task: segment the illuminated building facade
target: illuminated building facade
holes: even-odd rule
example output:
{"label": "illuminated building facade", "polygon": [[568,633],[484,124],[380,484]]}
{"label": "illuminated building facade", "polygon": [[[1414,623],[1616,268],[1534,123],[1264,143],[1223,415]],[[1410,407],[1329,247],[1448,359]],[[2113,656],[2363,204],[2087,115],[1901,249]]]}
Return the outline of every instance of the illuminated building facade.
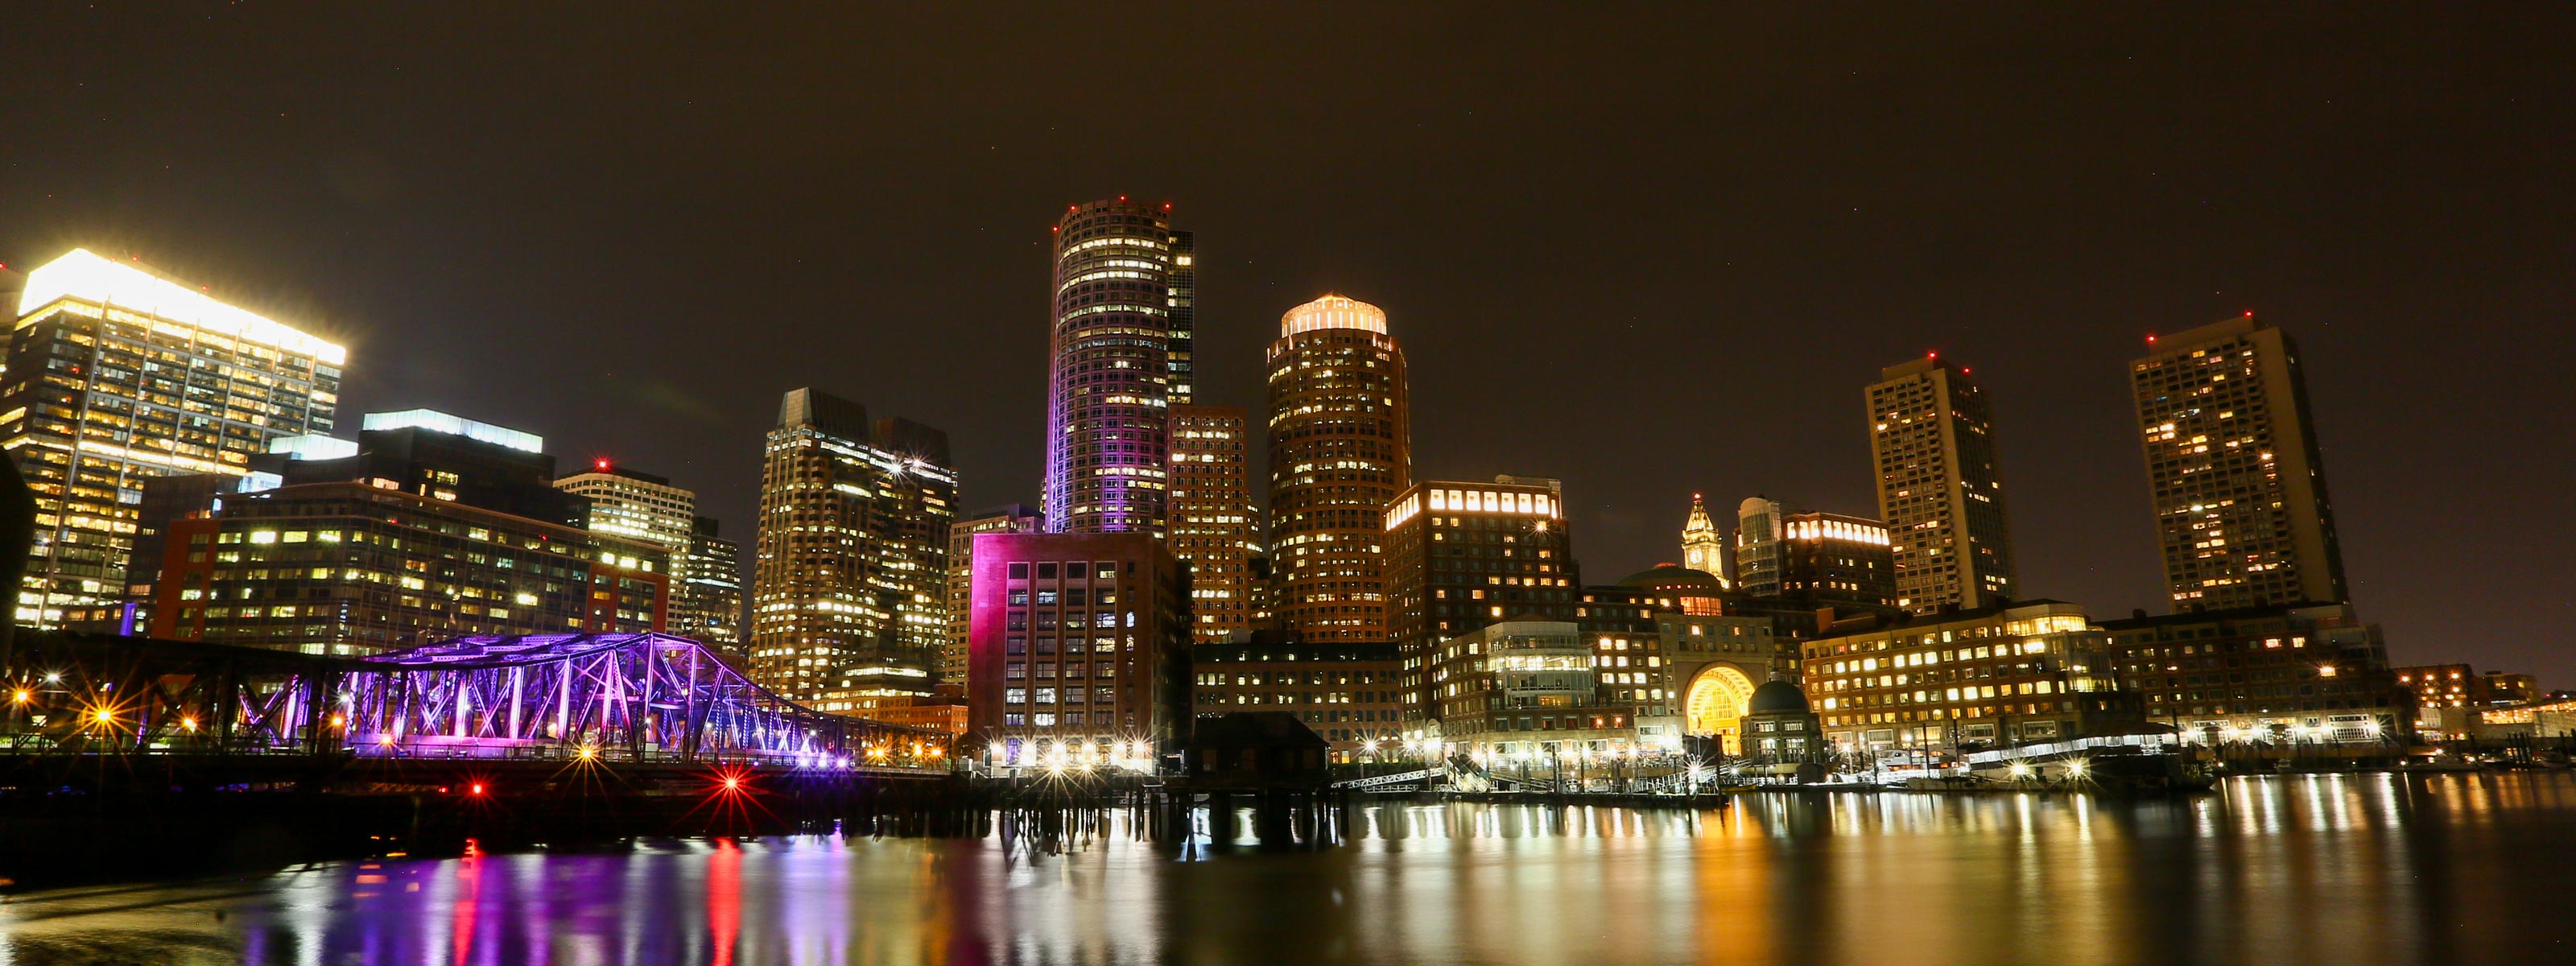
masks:
{"label": "illuminated building facade", "polygon": [[1749,596],[1760,598],[1777,598],[1783,587],[1781,538],[1787,509],[1781,503],[1756,495],[1739,503],[1737,532],[1734,551],[1737,588]]}
{"label": "illuminated building facade", "polygon": [[2133,696],[2118,692],[2112,641],[2074,605],[2052,600],[1915,616],[1865,630],[1824,635],[1804,642],[1804,688],[1832,743],[1848,752],[1899,748],[1939,751],[2081,737],[2134,730],[2140,721]]}
{"label": "illuminated building facade", "polygon": [[1873,428],[1871,439],[1881,516],[1891,533],[1897,606],[1919,613],[1986,606],[2007,601],[2017,588],[1996,453],[1993,421],[1984,388],[1972,379],[1968,370],[1928,357],[1883,369],[1880,380],[1865,390]]}
{"label": "illuminated building facade", "polygon": [[788,698],[828,712],[864,711],[872,695],[928,693],[933,669],[947,640],[947,549],[956,513],[957,478],[943,431],[897,418],[870,420],[862,405],[810,389],[785,394],[778,424],[767,436],[755,555],[749,650],[752,680]]}
{"label": "illuminated building facade", "polygon": [[1728,553],[1723,529],[1715,523],[1706,508],[1701,494],[1693,493],[1691,506],[1682,534],[1682,566],[1708,575],[1716,580],[1720,590],[1727,586],[1727,567]]}
{"label": "illuminated building facade", "polygon": [[2410,736],[2415,700],[2388,662],[2380,627],[2360,621],[2349,604],[2314,606],[2276,606],[2182,613],[2102,622],[2100,627],[2111,635],[2123,689],[2139,692],[2148,720],[2172,726],[2186,742],[2249,741],[2379,745]]}
{"label": "illuminated building facade", "polygon": [[1162,542],[1145,533],[1077,534],[986,533],[975,536],[968,695],[972,726],[969,739],[983,745],[988,759],[998,764],[1030,763],[1058,748],[1127,750],[1138,741],[1168,752],[1187,736],[1191,716],[1187,570]]}
{"label": "illuminated building facade", "polygon": [[2341,602],[2348,599],[2342,561],[2296,346],[2284,333],[2248,315],[2159,339],[2150,337],[2151,355],[2132,363],[2133,384],[2170,597],[2176,610],[2216,610],[2278,604]]}
{"label": "illuminated building facade", "polygon": [[1169,380],[1168,399],[1174,407],[1195,402],[1195,309],[1196,265],[1194,232],[1172,231],[1167,236],[1169,263],[1167,306],[1169,310],[1168,376]]}
{"label": "illuminated building facade", "polygon": [[1892,542],[1888,528],[1877,520],[1836,514],[1791,512],[1781,503],[1757,496],[1742,503],[1736,553],[1741,588],[1753,608],[1774,611],[1813,611],[1827,609],[1849,614],[1897,611]]}
{"label": "illuminated building facade", "polygon": [[1577,618],[1579,575],[1572,557],[1559,480],[1502,476],[1493,482],[1424,481],[1395,495],[1382,515],[1388,570],[1389,629],[1404,658],[1405,683],[1417,697],[1408,710],[1419,717],[1430,714],[1434,664],[1443,642],[1498,621],[1528,618],[1571,623]]}
{"label": "illuminated building facade", "polygon": [[598,459],[589,471],[555,480],[555,488],[587,498],[589,502],[585,526],[592,531],[652,543],[677,556],[685,555],[695,527],[695,493],[673,485],[666,478],[613,465],[608,459]]}
{"label": "illuminated building facade", "polygon": [[1248,414],[1239,406],[1176,405],[1172,407],[1169,546],[1190,569],[1195,637],[1205,643],[1223,642],[1251,631],[1253,623],[1250,559],[1259,548],[1258,512],[1251,499],[1248,464]]}
{"label": "illuminated building facade", "polygon": [[276,438],[334,429],[345,348],[212,298],[202,288],[168,279],[136,263],[113,261],[77,248],[25,275],[0,385],[0,444],[14,459],[37,499],[36,538],[14,618],[28,626],[110,626],[120,619],[143,479],[173,474],[206,472],[246,478],[250,460]]}
{"label": "illuminated building facade", "polygon": [[1266,635],[1243,641],[1197,644],[1192,665],[1194,704],[1200,718],[1241,711],[1281,711],[1293,714],[1328,741],[1340,760],[1362,760],[1370,751],[1391,758],[1401,747],[1400,657],[1394,645],[1361,643],[1309,644],[1286,640],[1265,639]]}
{"label": "illuminated building facade", "polygon": [[969,658],[972,592],[972,550],[975,533],[1034,533],[1044,531],[1042,514],[1035,508],[1016,503],[975,513],[951,525],[948,564],[948,608],[947,641],[939,663],[939,683],[964,689],[971,668]]}
{"label": "illuminated building facade", "polygon": [[1133,532],[1164,534],[1175,303],[1179,298],[1173,275],[1175,234],[1169,228],[1169,205],[1150,206],[1122,199],[1071,206],[1054,231],[1046,462],[1041,505],[1050,531],[1074,533]]}
{"label": "illuminated building facade", "polygon": [[1632,702],[1614,699],[1581,629],[1569,621],[1507,620],[1487,625],[1432,646],[1424,655],[1428,661],[1425,740],[1437,740],[1491,768],[1588,753],[1599,761],[1641,749]]}
{"label": "illuminated building facade", "polygon": [[740,545],[720,535],[717,519],[695,515],[687,550],[673,562],[673,603],[670,622],[673,632],[712,645],[721,651],[738,653],[743,647],[743,593]]}
{"label": "illuminated building facade", "polygon": [[1388,504],[1410,484],[1410,432],[1406,361],[1400,345],[1388,334],[1385,314],[1375,306],[1332,294],[1289,310],[1282,318],[1281,337],[1268,347],[1269,552],[1274,584],[1273,619],[1280,628],[1312,642],[1383,642],[1391,639],[1383,522]]}

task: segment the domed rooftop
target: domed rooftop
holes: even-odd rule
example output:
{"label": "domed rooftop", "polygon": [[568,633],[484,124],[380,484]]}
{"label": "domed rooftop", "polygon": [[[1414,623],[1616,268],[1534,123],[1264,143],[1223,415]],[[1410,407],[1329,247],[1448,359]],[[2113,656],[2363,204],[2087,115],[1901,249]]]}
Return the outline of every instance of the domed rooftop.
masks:
{"label": "domed rooftop", "polygon": [[1619,585],[1625,587],[1670,590],[1687,590],[1713,596],[1723,589],[1718,578],[1705,572],[1667,563],[1663,563],[1620,580]]}
{"label": "domed rooftop", "polygon": [[1746,713],[1775,712],[1805,713],[1809,711],[1808,700],[1799,688],[1787,682],[1774,680],[1763,684],[1756,688],[1748,700]]}

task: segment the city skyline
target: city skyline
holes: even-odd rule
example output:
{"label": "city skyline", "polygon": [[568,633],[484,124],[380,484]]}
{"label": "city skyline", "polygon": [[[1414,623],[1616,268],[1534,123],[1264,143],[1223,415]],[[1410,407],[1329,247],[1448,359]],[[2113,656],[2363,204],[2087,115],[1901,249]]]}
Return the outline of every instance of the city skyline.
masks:
{"label": "city skyline", "polygon": [[[779,391],[807,384],[911,415],[956,434],[965,506],[1033,500],[1040,356],[1025,337],[1041,323],[1044,219],[1050,207],[1129,193],[1174,205],[1205,239],[1196,351],[1203,403],[1258,406],[1258,347],[1274,314],[1330,290],[1384,305],[1399,319],[1415,369],[1416,476],[1451,480],[1520,472],[1566,478],[1579,559],[1612,576],[1666,561],[1690,492],[1721,506],[1760,492],[1828,512],[1872,514],[1867,446],[1848,397],[1884,361],[1931,349],[1973,360],[1996,398],[2025,592],[2083,603],[2099,620],[2164,607],[2146,478],[2137,455],[2124,368],[2152,332],[2178,332],[2253,309],[2301,339],[2356,604],[2387,627],[2400,660],[2464,659],[2564,679],[2563,563],[2542,558],[2504,566],[2476,546],[2546,541],[2524,529],[2547,492],[2492,428],[2437,433],[2413,412],[2435,398],[2490,411],[2532,411],[2545,438],[2563,416],[2526,396],[2566,335],[2528,326],[2550,291],[2539,268],[2473,268],[2443,252],[2494,247],[2546,222],[2551,210],[2472,198],[2486,225],[2401,204],[2378,222],[2292,228],[2303,202],[2253,194],[2294,171],[2347,196],[2381,190],[2370,163],[2413,169],[2438,162],[2376,142],[2349,161],[2326,157],[2339,122],[2240,104],[2203,123],[2210,141],[2268,128],[2287,130],[2289,161],[2132,159],[2115,174],[2075,174],[2084,189],[2126,188],[2142,201],[2085,203],[2138,237],[2120,242],[2026,210],[1929,209],[1829,173],[1783,183],[1791,203],[1731,212],[1696,194],[1643,208],[1778,241],[1769,253],[1713,241],[1654,256],[1607,277],[1631,284],[1660,274],[1713,281],[1714,302],[1623,294],[1601,300],[1554,344],[1529,338],[1601,282],[1599,258],[1633,261],[1646,242],[1609,242],[1560,269],[1486,250],[1438,263],[1419,254],[1439,235],[1473,236],[1491,224],[1438,193],[1389,185],[1338,165],[1294,168],[1287,182],[1242,187],[1244,169],[1176,161],[1079,161],[1035,180],[1017,168],[967,171],[991,183],[937,239],[895,262],[961,297],[935,307],[841,310],[865,351],[830,342],[767,371],[744,371],[736,354],[818,334],[811,323],[760,331],[750,308],[697,311],[751,289],[810,310],[841,274],[889,252],[800,226],[782,234],[820,244],[723,254],[701,246],[655,265],[626,243],[519,248],[431,214],[334,251],[352,215],[446,197],[451,190],[389,132],[367,129],[319,154],[317,202],[286,194],[288,215],[244,215],[296,185],[252,177],[238,197],[222,197],[209,169],[109,179],[31,158],[9,177],[30,202],[0,218],[0,260],[21,270],[78,243],[152,262],[280,318],[309,320],[353,346],[344,413],[428,406],[547,433],[571,462],[596,454],[669,474],[747,538],[759,433]],[[2420,112],[2426,126],[2469,123],[2439,108],[2391,100],[2402,84],[2436,82],[2423,58],[2391,57],[2380,80],[2336,72],[2296,90]],[[1628,373],[1571,408],[1477,392],[1479,383],[1549,379],[1566,370]],[[1623,227],[1657,223],[1589,183],[1502,207],[1549,222],[1607,203]],[[1860,104],[1907,77],[1974,86],[1883,46],[1858,90],[1811,97]],[[617,341],[588,326],[529,330],[555,313],[556,287],[636,326]],[[2437,618],[2457,599],[2483,599],[2507,613],[2505,633],[2456,640]],[[2106,165],[2116,129],[2041,143],[2051,157]],[[921,366],[903,315],[936,320],[954,360]],[[1503,136],[1459,109],[1428,121],[1442,143]],[[1302,198],[1369,219],[1370,231],[1330,232],[1286,201]],[[2426,348],[2419,331],[2446,312],[2468,313],[2486,330]],[[1950,153],[1921,176],[1980,187],[1971,197],[2011,201]],[[1924,270],[1899,263],[1926,238],[1986,253],[1988,264],[1942,255]],[[984,116],[1000,150],[1034,158],[1029,128]],[[1797,156],[1831,143],[1818,130],[1764,116]],[[2031,229],[2086,253],[2043,257],[1999,241]],[[491,356],[503,334],[521,330],[547,365]],[[578,217],[616,192],[602,188],[535,212]],[[1392,114],[1360,112],[1349,138],[1403,131]],[[2422,505],[2453,507],[2445,536],[2417,532]],[[1844,277],[1834,292],[1754,277],[1786,268],[1792,278]],[[2414,231],[2473,234],[2436,251],[2398,240]],[[2283,52],[2258,71],[2287,78],[2315,54]],[[1614,421],[1653,436],[1647,444],[1583,430]],[[594,236],[569,222],[527,226],[556,241]],[[2067,69],[2051,56],[2028,52],[2010,63],[2036,72]],[[334,107],[292,102],[284,126],[313,139],[298,117]],[[410,88],[368,74],[362,93],[397,98]],[[1793,458],[1744,459],[1784,438],[1797,442]],[[274,149],[235,143],[219,171]],[[96,90],[66,97],[84,109],[122,103]],[[1644,189],[1673,189],[1672,173],[1647,165]],[[1911,127],[1874,114],[1878,130],[1902,144]],[[963,141],[906,157],[971,157]],[[1849,237],[1860,254],[1825,258],[1828,240]],[[2325,260],[2311,250],[2359,245],[2359,256]],[[2505,186],[2536,184],[2500,158]],[[1784,94],[1738,106],[1803,104]],[[1551,76],[1590,61],[1543,62]],[[675,428],[647,429],[636,408]]]}

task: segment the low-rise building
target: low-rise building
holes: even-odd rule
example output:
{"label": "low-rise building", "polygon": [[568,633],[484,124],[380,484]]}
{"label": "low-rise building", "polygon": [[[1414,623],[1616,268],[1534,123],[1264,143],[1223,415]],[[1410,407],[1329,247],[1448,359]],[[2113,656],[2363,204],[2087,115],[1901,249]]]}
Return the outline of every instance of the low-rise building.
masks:
{"label": "low-rise building", "polygon": [[1401,741],[1401,657],[1392,643],[1318,642],[1274,639],[1258,633],[1243,641],[1199,644],[1193,648],[1193,701],[1199,720],[1236,712],[1271,711],[1290,713],[1331,744],[1336,757],[1344,761],[1369,752],[1393,753]]}
{"label": "low-rise building", "polygon": [[1595,653],[1576,624],[1561,621],[1504,620],[1452,638],[1434,647],[1429,672],[1430,716],[1421,739],[1481,760],[1554,759],[1561,755],[1617,756],[1640,751],[1633,704],[1609,697]]}
{"label": "low-rise building", "polygon": [[1188,571],[1152,534],[1140,531],[1109,533],[986,533],[974,535],[968,690],[971,717],[969,740],[988,760],[1010,766],[1058,756],[1144,757],[1135,751],[1172,752],[1191,726]]}
{"label": "low-rise building", "polygon": [[2121,686],[2138,694],[2147,720],[2173,727],[2185,741],[2300,741],[2372,745],[2402,737],[2414,727],[2412,683],[2404,682],[2388,667],[2379,627],[2360,621],[2348,604],[2308,606],[2266,606],[2107,621],[2100,626],[2111,635]]}
{"label": "low-rise building", "polygon": [[1845,752],[1901,748],[1946,752],[1975,747],[2133,732],[2144,726],[2132,700],[2117,692],[2109,635],[2096,628],[2075,604],[2042,600],[1986,608],[1898,618],[1861,631],[1838,630],[1804,642],[1804,686],[1830,740]]}

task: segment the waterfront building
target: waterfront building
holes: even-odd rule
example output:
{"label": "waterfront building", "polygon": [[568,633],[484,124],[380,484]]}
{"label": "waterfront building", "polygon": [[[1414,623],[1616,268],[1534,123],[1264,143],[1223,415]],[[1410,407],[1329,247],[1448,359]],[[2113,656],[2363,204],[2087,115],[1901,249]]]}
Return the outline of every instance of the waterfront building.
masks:
{"label": "waterfront building", "polygon": [[1259,514],[1251,499],[1248,456],[1248,415],[1242,407],[1176,404],[1172,407],[1169,541],[1172,551],[1190,568],[1196,638],[1203,643],[1223,642],[1251,631],[1253,624],[1250,557],[1259,549]]}
{"label": "waterfront building", "polygon": [[1710,741],[1726,754],[1743,754],[1745,731],[1740,720],[1760,686],[1777,680],[1795,685],[1803,675],[1797,641],[1779,633],[1771,617],[1754,615],[1693,615],[1668,612],[1656,615],[1663,667],[1655,695],[1674,716],[1677,733]]}
{"label": "waterfront building", "polygon": [[2390,667],[2379,626],[2360,621],[2349,604],[2302,606],[2284,605],[2190,612],[2101,622],[2100,627],[2111,635],[2114,661],[2124,689],[2140,693],[2147,720],[2173,727],[2184,740],[2295,742],[2380,745],[2403,737],[2412,729],[2413,695]]}
{"label": "waterfront building", "polygon": [[665,631],[671,599],[671,555],[659,544],[585,529],[568,521],[586,518],[585,498],[553,488],[554,467],[538,436],[427,411],[368,415],[354,454],[342,447],[296,445],[264,461],[283,485],[248,493],[227,493],[170,480],[180,499],[156,493],[163,556],[153,585],[153,635],[343,656],[409,648],[471,635]]}
{"label": "waterfront building", "polygon": [[1875,622],[1868,629],[1835,629],[1803,643],[1805,689],[1822,717],[1827,736],[1843,751],[1876,751],[1899,748],[1933,751],[2133,732],[2143,725],[2131,696],[2118,693],[2111,639],[2071,603],[2039,600],[1929,615],[1911,615]]}
{"label": "waterfront building", "polygon": [[714,646],[721,652],[739,655],[744,646],[743,610],[744,606],[740,547],[735,541],[720,536],[717,519],[694,515],[687,550],[673,562],[673,600],[671,623],[674,632]]}
{"label": "waterfront building", "polygon": [[2220,610],[2266,605],[2340,602],[2348,599],[2337,534],[2296,346],[2285,333],[2248,315],[2150,341],[2151,354],[2132,363],[2133,385],[2172,607]]}
{"label": "waterfront building", "polygon": [[36,536],[13,616],[23,626],[113,629],[126,621],[127,571],[144,479],[199,472],[245,479],[253,458],[277,438],[334,429],[346,348],[214,298],[202,287],[173,280],[131,260],[117,261],[77,248],[24,275],[0,386],[0,444],[15,461],[37,501]]}
{"label": "waterfront building", "polygon": [[1682,566],[1715,577],[1721,590],[1727,588],[1727,561],[1730,556],[1725,545],[1724,530],[1715,523],[1705,507],[1702,494],[1693,493],[1691,506],[1682,533]]}
{"label": "waterfront building", "polygon": [[947,633],[947,547],[955,517],[958,479],[943,431],[899,418],[869,419],[864,406],[808,388],[785,394],[779,421],[766,440],[753,580],[749,652],[752,680],[787,698],[827,710],[863,710],[869,695],[926,693]]}
{"label": "waterfront building", "polygon": [[1336,758],[1349,762],[1364,755],[1393,756],[1401,749],[1401,661],[1395,645],[1383,643],[1310,643],[1256,633],[1235,641],[1198,643],[1193,650],[1193,694],[1197,716],[1202,719],[1238,711],[1280,711],[1292,714],[1331,744]]}
{"label": "waterfront building", "polygon": [[1416,694],[1410,712],[1418,718],[1428,714],[1433,659],[1441,642],[1500,620],[1526,618],[1570,622],[1576,618],[1579,575],[1570,553],[1570,533],[1565,521],[1561,482],[1505,475],[1492,482],[1425,481],[1399,492],[1383,510],[1382,535],[1388,574],[1389,631],[1404,655],[1405,685]]}
{"label": "waterfront building", "polygon": [[1389,504],[1411,482],[1408,380],[1405,356],[1379,307],[1335,294],[1290,309],[1282,318],[1280,338],[1268,347],[1269,551],[1275,589],[1274,622],[1309,641],[1383,642],[1391,639],[1383,518]]}
{"label": "waterfront building", "polygon": [[1897,606],[1919,613],[1987,606],[2011,599],[2017,589],[2002,486],[1998,472],[1993,417],[1984,391],[1966,369],[1929,357],[1882,369],[1880,380],[1867,388],[1880,515],[1891,534]]}
{"label": "waterfront building", "polygon": [[939,662],[939,682],[964,690],[970,669],[969,652],[972,592],[972,559],[973,535],[980,533],[1034,533],[1043,531],[1043,517],[1038,509],[1015,503],[974,513],[950,526],[948,576],[947,640]]}
{"label": "waterfront building", "polygon": [[1071,749],[1133,759],[1138,745],[1169,752],[1188,732],[1191,716],[1187,570],[1160,540],[1147,533],[979,534],[974,537],[969,675],[970,740],[982,746],[988,762],[1023,765]]}
{"label": "waterfront building", "polygon": [[1444,744],[1452,754],[1465,754],[1489,767],[1516,762],[1554,761],[1566,756],[1606,759],[1642,751],[1631,704],[1605,694],[1602,672],[1578,625],[1566,621],[1508,620],[1487,624],[1443,641],[1429,649],[1427,719],[1420,729],[1423,741]]}
{"label": "waterfront building", "polygon": [[2396,681],[2413,695],[2418,708],[2424,709],[2469,707],[2486,703],[2486,695],[2475,672],[2468,663],[2396,667],[2391,669]]}
{"label": "waterfront building", "polygon": [[1070,206],[1054,230],[1045,469],[1041,506],[1049,530],[1068,533],[1141,532],[1162,536],[1165,526],[1174,313],[1173,245],[1188,238],[1170,231],[1169,208],[1121,199]]}
{"label": "waterfront building", "polygon": [[1832,754],[1821,725],[1821,716],[1813,713],[1809,700],[1795,684],[1776,679],[1758,686],[1747,700],[1739,722],[1742,734],[1736,754],[1750,759],[1755,765],[1789,765],[1818,760]]}
{"label": "waterfront building", "polygon": [[1828,609],[1844,614],[1880,613],[1903,609],[1897,607],[1893,542],[1886,526],[1878,520],[1837,514],[1794,512],[1781,502],[1758,496],[1741,502],[1735,554],[1739,577],[1738,588],[1752,606],[1769,610],[1809,612]]}

